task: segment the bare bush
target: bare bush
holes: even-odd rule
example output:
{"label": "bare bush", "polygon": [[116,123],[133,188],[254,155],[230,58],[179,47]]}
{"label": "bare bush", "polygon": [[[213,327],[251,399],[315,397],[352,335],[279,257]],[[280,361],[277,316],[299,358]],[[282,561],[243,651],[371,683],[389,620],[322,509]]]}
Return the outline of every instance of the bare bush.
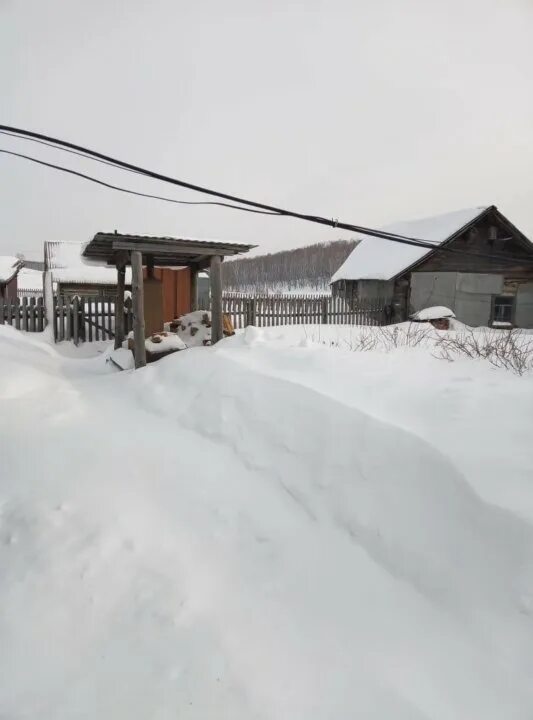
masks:
{"label": "bare bush", "polygon": [[455,334],[446,334],[439,337],[435,343],[436,351],[435,356],[441,359],[452,361],[459,356],[484,359],[490,362],[493,366],[509,370],[520,376],[533,369],[533,339],[518,329],[506,331],[486,329],[488,330],[468,330]]}

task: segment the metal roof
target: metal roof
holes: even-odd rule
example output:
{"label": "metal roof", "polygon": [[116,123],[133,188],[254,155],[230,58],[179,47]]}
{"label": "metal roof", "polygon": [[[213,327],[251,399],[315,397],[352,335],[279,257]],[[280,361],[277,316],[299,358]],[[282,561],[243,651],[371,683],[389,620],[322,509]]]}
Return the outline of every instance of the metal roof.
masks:
{"label": "metal roof", "polygon": [[247,252],[255,246],[247,244],[230,243],[214,240],[206,240],[187,237],[176,238],[165,236],[161,237],[98,232],[85,246],[82,252],[83,257],[91,261],[111,265],[115,265],[116,254],[122,250],[138,250],[145,256],[150,256],[156,266],[186,266],[200,263],[214,256],[227,256]]}

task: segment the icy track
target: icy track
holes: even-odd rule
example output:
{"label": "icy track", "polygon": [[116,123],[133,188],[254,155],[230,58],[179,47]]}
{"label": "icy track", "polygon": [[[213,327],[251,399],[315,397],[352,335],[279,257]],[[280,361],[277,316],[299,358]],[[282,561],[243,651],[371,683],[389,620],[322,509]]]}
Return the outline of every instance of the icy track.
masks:
{"label": "icy track", "polygon": [[476,720],[530,720],[533,709],[533,382],[470,360],[449,364],[435,360],[426,349],[357,354],[324,347],[302,337],[300,328],[247,333],[210,348],[192,348],[138,372],[114,373],[103,357],[69,357],[42,339],[0,326],[0,719],[5,720],[188,720]]}

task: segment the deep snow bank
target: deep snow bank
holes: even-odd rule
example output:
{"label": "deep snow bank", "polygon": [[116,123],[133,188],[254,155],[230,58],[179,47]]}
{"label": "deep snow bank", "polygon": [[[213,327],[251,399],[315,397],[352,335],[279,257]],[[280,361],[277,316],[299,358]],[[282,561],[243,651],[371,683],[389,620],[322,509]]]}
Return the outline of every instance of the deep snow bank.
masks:
{"label": "deep snow bank", "polygon": [[[0,715],[7,717],[100,718],[239,718],[323,720],[350,717],[383,719],[529,718],[533,710],[531,602],[533,583],[532,527],[513,514],[482,502],[456,467],[435,446],[326,393],[309,368],[320,365],[323,349],[287,348],[285,358],[291,373],[300,365],[306,384],[280,377],[279,349],[234,346],[228,340],[217,349],[193,349],[170,357],[140,372],[97,376],[104,360],[67,361],[0,336],[0,358],[11,361],[11,383],[21,388],[18,371],[41,378],[33,393],[4,392],[0,452],[6,471],[0,479],[0,570],[3,578],[0,594]],[[39,427],[28,443],[27,427]]]}

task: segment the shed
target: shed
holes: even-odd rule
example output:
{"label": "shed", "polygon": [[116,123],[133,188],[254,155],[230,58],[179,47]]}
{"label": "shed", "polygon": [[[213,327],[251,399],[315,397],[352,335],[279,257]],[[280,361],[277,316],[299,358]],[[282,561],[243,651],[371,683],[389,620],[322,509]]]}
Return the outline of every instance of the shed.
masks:
{"label": "shed", "polygon": [[441,305],[450,308],[460,320],[470,325],[533,327],[533,244],[493,205],[462,210],[413,221],[400,222],[383,228],[386,232],[432,243],[434,248],[396,243],[385,239],[361,235],[359,243],[330,280],[334,294],[357,298],[382,298],[392,303],[395,321],[405,320],[409,315],[429,306]]}
{"label": "shed", "polygon": [[210,279],[212,324],[211,334],[213,344],[223,337],[221,262],[225,257],[247,252],[255,246],[191,238],[159,237],[98,232],[84,247],[82,255],[86,261],[107,266],[101,269],[116,273],[117,283],[115,310],[115,348],[121,347],[124,337],[123,307],[126,272],[131,266],[134,325],[134,343],[135,367],[146,365],[145,338],[153,332],[162,329],[164,321],[163,304],[164,269],[181,267],[189,269],[189,310],[195,310],[197,303],[197,278],[200,271],[209,269]]}
{"label": "shed", "polygon": [[4,300],[17,298],[17,276],[19,271],[23,266],[23,262],[18,258],[14,256],[0,256],[0,299]]}

